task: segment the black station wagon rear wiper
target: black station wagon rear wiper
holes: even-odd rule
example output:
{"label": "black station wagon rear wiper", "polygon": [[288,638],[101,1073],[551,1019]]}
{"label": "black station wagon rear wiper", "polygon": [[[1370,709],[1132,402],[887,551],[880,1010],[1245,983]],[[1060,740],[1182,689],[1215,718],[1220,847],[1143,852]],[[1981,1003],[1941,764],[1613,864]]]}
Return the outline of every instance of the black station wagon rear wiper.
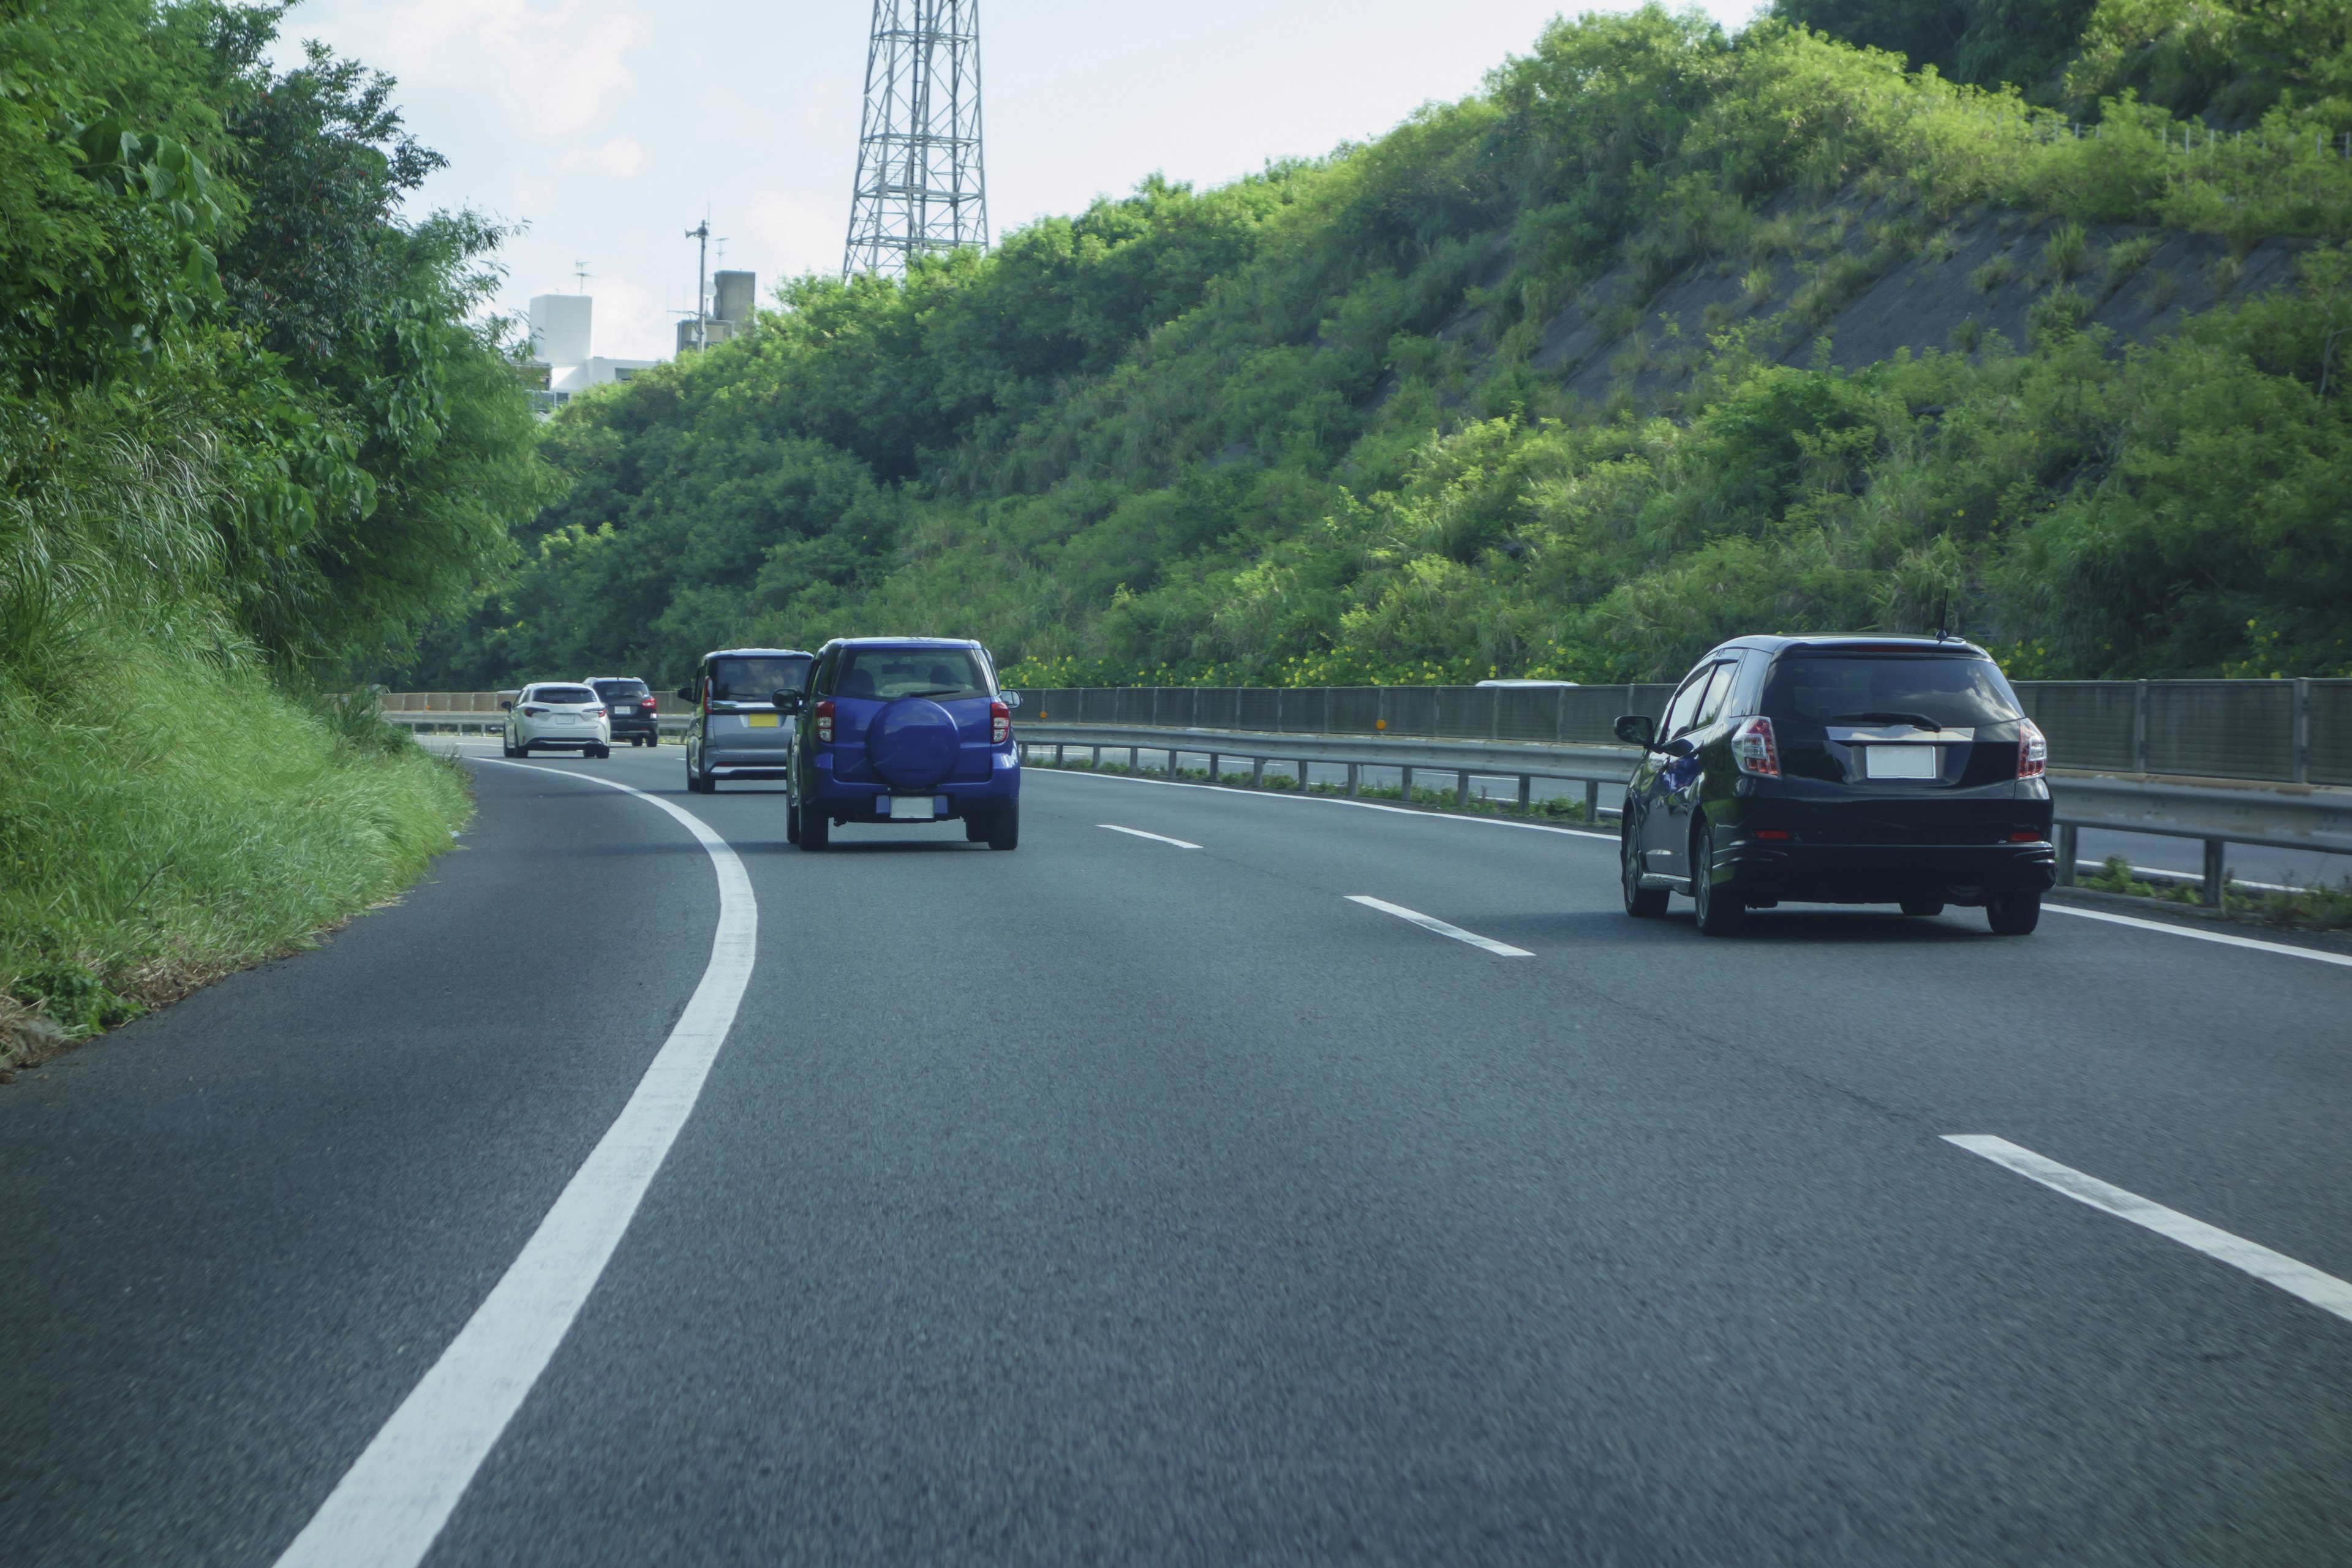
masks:
{"label": "black station wagon rear wiper", "polygon": [[1874,722],[1878,723],[1908,722],[1916,728],[1930,731],[1938,731],[1944,727],[1927,716],[1916,713],[1871,710],[1837,715],[1832,719],[1831,722]]}

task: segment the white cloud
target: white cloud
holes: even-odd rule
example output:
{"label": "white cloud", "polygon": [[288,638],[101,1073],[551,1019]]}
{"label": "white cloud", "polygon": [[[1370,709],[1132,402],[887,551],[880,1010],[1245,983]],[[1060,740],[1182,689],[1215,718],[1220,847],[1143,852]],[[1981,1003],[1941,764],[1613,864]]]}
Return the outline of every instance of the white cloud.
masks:
{"label": "white cloud", "polygon": [[[637,84],[628,56],[649,34],[641,20],[619,0],[404,0],[383,8],[331,5],[318,9],[340,13],[337,44],[401,79],[405,88],[461,88],[505,108],[508,118],[527,134],[551,138],[575,133],[597,122]],[[297,35],[315,17],[298,13],[287,32]]]}
{"label": "white cloud", "polygon": [[604,144],[594,155],[598,166],[617,178],[625,179],[634,177],[645,164],[646,158],[645,149],[635,140],[626,136],[615,138]]}
{"label": "white cloud", "polygon": [[838,268],[846,215],[845,196],[840,211],[821,206],[796,194],[771,192],[753,197],[748,210],[749,228],[763,248],[763,258],[773,263],[781,276],[791,277],[808,270],[829,271]]}

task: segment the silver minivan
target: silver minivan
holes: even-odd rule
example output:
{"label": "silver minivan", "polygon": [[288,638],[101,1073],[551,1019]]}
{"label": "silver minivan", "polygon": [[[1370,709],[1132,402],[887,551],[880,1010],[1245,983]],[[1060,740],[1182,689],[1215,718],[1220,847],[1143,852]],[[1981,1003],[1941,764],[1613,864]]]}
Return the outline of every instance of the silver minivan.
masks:
{"label": "silver minivan", "polygon": [[780,715],[772,699],[779,692],[800,693],[814,657],[807,651],[764,648],[736,648],[709,652],[700,660],[695,681],[677,689],[679,698],[696,705],[686,733],[687,787],[693,793],[712,793],[721,779],[785,779],[793,729]]}

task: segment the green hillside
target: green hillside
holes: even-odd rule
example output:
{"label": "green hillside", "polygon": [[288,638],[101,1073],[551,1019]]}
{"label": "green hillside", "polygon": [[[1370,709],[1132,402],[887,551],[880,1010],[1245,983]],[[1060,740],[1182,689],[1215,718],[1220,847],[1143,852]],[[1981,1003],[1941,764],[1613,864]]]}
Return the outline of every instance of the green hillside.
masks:
{"label": "green hillside", "polygon": [[0,1079],[15,1064],[288,945],[396,891],[448,844],[469,809],[462,777],[361,710],[325,698],[354,670],[404,658],[423,625],[466,613],[513,555],[512,534],[551,492],[515,368],[493,325],[473,322],[498,231],[463,214],[403,225],[394,206],[439,161],[401,132],[385,80],[320,53],[286,74],[263,63],[281,8],[147,0],[76,0],[73,5],[0,5]]}
{"label": "green hillside", "polygon": [[523,535],[523,564],[474,617],[432,633],[406,680],[472,688],[598,666],[668,679],[706,647],[887,630],[982,636],[1031,681],[1402,681],[1496,674],[1657,679],[1733,630],[1953,626],[2001,646],[2023,676],[2352,673],[2352,432],[2340,392],[2352,329],[2352,107],[2344,4],[2248,10],[2109,0],[2069,12],[1984,5],[1940,44],[1894,28],[1946,8],[1805,4],[1794,15],[1907,53],[1874,52],[1776,17],[1729,38],[1702,18],[1658,11],[1557,23],[1468,100],[1425,110],[1381,140],[1202,193],[1159,182],[890,282],[800,279],[745,338],[565,408],[543,447],[572,486]]}

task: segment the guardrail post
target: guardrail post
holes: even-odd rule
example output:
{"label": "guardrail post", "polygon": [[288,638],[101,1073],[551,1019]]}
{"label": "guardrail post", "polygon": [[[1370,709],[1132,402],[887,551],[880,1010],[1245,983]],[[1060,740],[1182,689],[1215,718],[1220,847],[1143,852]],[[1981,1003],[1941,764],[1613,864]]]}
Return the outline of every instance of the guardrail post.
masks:
{"label": "guardrail post", "polygon": [[1219,753],[1212,752],[1207,754],[1209,782],[1214,784],[1221,783],[1221,758]]}
{"label": "guardrail post", "polygon": [[1413,797],[1413,769],[1409,766],[1401,769],[1401,797],[1409,805]]}
{"label": "guardrail post", "polygon": [[2133,724],[2133,772],[2143,774],[2147,772],[2148,685],[2146,679],[2135,681]]}
{"label": "guardrail post", "polygon": [[1302,758],[1297,762],[1298,792],[1305,795],[1308,790],[1308,764],[1307,760]]}
{"label": "guardrail post", "polygon": [[2209,838],[2204,840],[2202,902],[2209,908],[2221,907],[2226,881],[2225,852],[2226,840]]}
{"label": "guardrail post", "polygon": [[1168,773],[1171,780],[1175,780],[1180,774],[1180,760],[1178,749],[1171,747],[1169,752]]}
{"label": "guardrail post", "polygon": [[2308,784],[2309,721],[2308,705],[2308,679],[2297,677],[2293,685],[2292,752],[2292,779],[2296,784]]}
{"label": "guardrail post", "polygon": [[1517,809],[1523,813],[1531,807],[1532,776],[1524,773],[1517,776]]}
{"label": "guardrail post", "polygon": [[1466,770],[1457,771],[1455,802],[1457,807],[1466,807],[1469,799],[1471,773]]}
{"label": "guardrail post", "polygon": [[1140,750],[1139,746],[1129,746],[1129,765],[1130,773],[1140,773],[1139,761]]}
{"label": "guardrail post", "polygon": [[1066,759],[1066,745],[1057,742],[1054,747],[1054,765],[1058,768],[1064,765]]}
{"label": "guardrail post", "polygon": [[2078,829],[2073,825],[2061,824],[2055,827],[2056,878],[2059,887],[2076,886],[2078,871]]}
{"label": "guardrail post", "polygon": [[1346,763],[1346,779],[1345,793],[1350,799],[1358,795],[1360,784],[1360,764],[1353,763]]}
{"label": "guardrail post", "polygon": [[1102,749],[1101,745],[1095,745],[1092,749],[1091,765],[1095,771],[1100,771]]}
{"label": "guardrail post", "polygon": [[1588,825],[1596,825],[1599,820],[1599,799],[1601,784],[1599,780],[1586,780],[1585,784],[1585,795],[1584,804],[1585,820]]}
{"label": "guardrail post", "polygon": [[1253,757],[1250,778],[1250,787],[1255,788],[1262,787],[1264,768],[1266,759],[1260,757]]}

